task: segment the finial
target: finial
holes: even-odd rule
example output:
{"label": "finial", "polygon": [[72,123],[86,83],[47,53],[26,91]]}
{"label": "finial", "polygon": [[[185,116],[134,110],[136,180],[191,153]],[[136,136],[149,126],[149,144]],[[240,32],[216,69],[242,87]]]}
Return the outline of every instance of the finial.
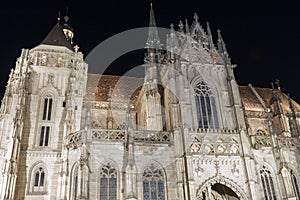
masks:
{"label": "finial", "polygon": [[60,22],[60,10],[58,13],[58,17],[57,18],[58,22]]}
{"label": "finial", "polygon": [[180,25],[178,25],[181,31],[182,31],[184,26],[182,21],[180,19],[179,24]]}
{"label": "finial", "polygon": [[189,20],[185,19],[186,33],[189,33],[189,28],[188,21]]}
{"label": "finial", "polygon": [[68,14],[68,5],[66,8],[66,13],[64,18],[66,25],[69,19]]}
{"label": "finial", "polygon": [[150,3],[150,8],[153,9],[153,4],[151,0]]}
{"label": "finial", "polygon": [[170,25],[171,30],[174,30],[174,26],[172,22]]}
{"label": "finial", "polygon": [[275,90],[274,85],[273,81],[272,83],[271,81],[271,85],[273,92]]}
{"label": "finial", "polygon": [[280,84],[279,85],[280,81],[281,80],[276,79],[275,84],[277,85],[277,89],[280,91],[281,91]]}
{"label": "finial", "polygon": [[197,23],[199,18],[196,12],[194,14],[194,19]]}
{"label": "finial", "polygon": [[221,33],[220,29],[217,29],[217,32],[220,40],[221,34]]}

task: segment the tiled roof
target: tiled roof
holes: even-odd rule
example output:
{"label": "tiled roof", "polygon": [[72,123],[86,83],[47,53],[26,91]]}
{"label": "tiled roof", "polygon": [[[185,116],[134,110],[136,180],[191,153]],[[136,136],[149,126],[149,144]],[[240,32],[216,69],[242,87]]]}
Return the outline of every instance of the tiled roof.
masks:
{"label": "tiled roof", "polygon": [[[246,110],[251,110],[264,111],[263,107],[257,98],[248,86],[239,86],[240,95],[243,103]],[[270,107],[270,101],[272,98],[272,89],[268,88],[264,88],[254,87],[257,92],[261,97],[265,103],[267,107]],[[288,96],[282,92],[283,91],[276,90],[276,92],[282,103],[284,111],[290,111],[288,99]],[[300,105],[294,101],[292,99],[292,103],[294,107],[297,112],[300,112]]]}
{"label": "tiled roof", "polygon": [[139,91],[145,79],[125,76],[101,75],[99,74],[88,74],[87,89],[85,98],[90,100],[103,101],[107,101],[111,98],[115,102],[128,102],[129,95],[131,100],[133,103],[137,99]]}
{"label": "tiled roof", "polygon": [[[107,75],[93,74],[88,74],[87,91],[85,99],[100,101],[109,101],[110,97],[112,97],[112,101],[117,102],[128,102],[129,95],[132,103],[136,101],[139,92],[143,84],[144,80],[143,78],[139,78],[124,76]],[[263,107],[255,95],[248,86],[239,86],[239,89],[242,102],[246,110],[259,111],[264,111]],[[263,88],[255,87],[255,89],[260,96],[261,96],[267,107],[270,107],[270,101],[272,97],[272,89],[268,88]],[[277,93],[282,102],[283,107],[285,111],[290,111],[288,99],[288,96],[277,89]],[[300,112],[300,105],[292,100],[294,107],[297,112]]]}

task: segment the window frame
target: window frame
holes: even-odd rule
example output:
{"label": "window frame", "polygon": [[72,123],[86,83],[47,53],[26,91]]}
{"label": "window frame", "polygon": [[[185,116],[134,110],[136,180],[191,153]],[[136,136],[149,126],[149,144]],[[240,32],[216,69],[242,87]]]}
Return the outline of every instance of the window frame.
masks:
{"label": "window frame", "polygon": [[[196,117],[197,128],[212,129],[220,129],[221,127],[221,122],[218,98],[216,90],[209,84],[205,81],[205,80],[201,79],[196,81],[193,84],[193,100],[195,105]],[[205,109],[204,113],[202,110]],[[204,103],[203,105],[200,103]]]}
{"label": "window frame", "polygon": [[[163,169],[154,164],[150,164],[144,169],[142,175],[142,179],[141,184],[142,182],[142,199],[145,200],[152,200],[154,194],[156,200],[165,200],[167,199],[167,195],[166,193],[167,189],[166,185],[165,174]],[[145,185],[146,181],[148,182],[148,187],[149,195],[146,199],[145,196]],[[155,183],[155,189],[156,187],[155,193],[151,193],[153,192],[151,184],[153,184],[153,180]],[[159,191],[162,185],[163,186],[162,191],[159,192]],[[160,194],[163,194],[163,196],[160,196]],[[152,176],[149,176],[149,172],[150,174]],[[158,174],[159,176],[156,175]]]}
{"label": "window frame", "polygon": [[[106,186],[106,190],[107,194],[106,198],[103,197],[103,200],[107,200],[107,199],[111,200],[111,196],[110,195],[111,193],[110,188],[111,190],[109,183],[110,183],[110,179],[115,179],[115,196],[112,196],[116,198],[114,199],[117,200],[119,197],[119,192],[118,194],[119,188],[119,175],[117,167],[111,162],[106,162],[106,164],[101,165],[101,166],[99,170],[99,176],[98,178],[99,182],[98,186],[99,190],[99,197],[98,199],[102,200],[101,198],[102,196],[101,191],[102,187],[101,183],[101,179],[105,177],[103,176],[107,176],[109,178],[106,178],[108,184],[104,185]],[[114,172],[107,174],[108,173],[104,173],[104,169],[110,172],[111,169]],[[114,177],[110,177],[113,175],[114,175]],[[103,188],[105,188],[104,186]]]}
{"label": "window frame", "polygon": [[[32,167],[31,171],[30,172],[30,176],[29,190],[29,194],[39,195],[43,195],[47,194],[48,178],[48,172],[46,167],[44,163],[39,163]],[[37,185],[36,182],[37,174],[39,174]],[[43,175],[44,173],[42,185],[41,183],[42,179],[41,181],[42,173]]]}
{"label": "window frame", "polygon": [[278,200],[278,195],[276,192],[276,187],[275,178],[269,169],[269,168],[264,165],[259,169],[259,173],[261,184],[261,186],[263,190],[263,196],[265,200]]}

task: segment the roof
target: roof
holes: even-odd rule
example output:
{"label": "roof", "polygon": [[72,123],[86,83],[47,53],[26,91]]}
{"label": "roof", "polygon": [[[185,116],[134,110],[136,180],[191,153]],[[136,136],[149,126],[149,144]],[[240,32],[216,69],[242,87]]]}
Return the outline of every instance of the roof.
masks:
{"label": "roof", "polygon": [[[242,102],[246,110],[260,111],[264,111],[263,107],[255,95],[248,86],[239,86],[239,89]],[[254,87],[254,88],[259,95],[260,95],[267,107],[270,107],[270,102],[273,96],[272,95],[272,89],[270,88],[266,88]],[[284,111],[290,111],[288,96],[280,90],[276,90],[276,92],[282,103]],[[300,112],[300,105],[292,99],[292,103],[295,109],[295,111]]]}
{"label": "roof", "polygon": [[[130,77],[126,76],[105,75],[97,74],[92,74],[88,73],[87,89],[85,99],[100,101],[108,101],[112,95],[112,101],[123,102],[128,102],[128,96],[130,96],[132,102],[135,102],[138,96],[140,89],[144,82],[143,78]],[[252,91],[249,86],[239,86],[239,90],[242,102],[244,106],[245,110],[254,111],[264,111],[263,107],[255,95]],[[265,103],[267,107],[270,107],[270,102],[272,98],[272,89],[266,88],[254,87],[257,92],[261,97]],[[281,100],[283,107],[284,111],[290,111],[289,105],[288,96],[281,91],[280,90],[276,90],[278,96]],[[300,105],[292,100],[292,103],[295,109],[295,111],[300,112]]]}
{"label": "roof", "polygon": [[66,47],[71,50],[73,51],[73,47],[72,45],[67,39],[63,31],[63,29],[60,23],[58,22],[52,29],[45,38],[42,42],[41,44],[51,45],[56,46],[62,46]]}
{"label": "roof", "polygon": [[89,72],[88,76],[86,94],[85,99],[91,100],[102,101],[109,101],[110,99],[115,102],[119,102],[128,103],[128,97],[130,96],[131,101],[134,102],[137,98],[140,90],[144,82],[144,78],[140,78],[124,76],[103,75],[99,74],[90,74]]}

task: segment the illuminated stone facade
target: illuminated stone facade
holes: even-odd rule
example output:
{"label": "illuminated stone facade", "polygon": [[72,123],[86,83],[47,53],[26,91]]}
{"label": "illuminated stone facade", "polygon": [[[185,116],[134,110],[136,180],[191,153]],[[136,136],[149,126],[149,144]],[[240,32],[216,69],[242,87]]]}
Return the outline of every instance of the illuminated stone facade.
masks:
{"label": "illuminated stone facade", "polygon": [[10,74],[0,110],[0,199],[52,200],[57,199],[77,200],[82,199],[118,200],[133,199],[177,200],[228,199],[258,200],[265,199],[300,199],[299,186],[300,181],[299,138],[300,106],[278,89],[256,88],[251,85],[239,87],[232,72],[234,67],[230,61],[223,39],[219,32],[217,48],[213,43],[209,26],[206,32],[200,25],[197,16],[190,28],[185,28],[181,22],[177,33],[172,27],[166,43],[167,52],[161,50],[152,8],[150,14],[150,23],[145,60],[146,74],[144,78],[122,77],[88,73],[88,66],[83,59],[83,55],[72,42],[73,34],[72,29],[65,23],[62,27],[59,22],[41,44],[29,50],[24,48]]}

